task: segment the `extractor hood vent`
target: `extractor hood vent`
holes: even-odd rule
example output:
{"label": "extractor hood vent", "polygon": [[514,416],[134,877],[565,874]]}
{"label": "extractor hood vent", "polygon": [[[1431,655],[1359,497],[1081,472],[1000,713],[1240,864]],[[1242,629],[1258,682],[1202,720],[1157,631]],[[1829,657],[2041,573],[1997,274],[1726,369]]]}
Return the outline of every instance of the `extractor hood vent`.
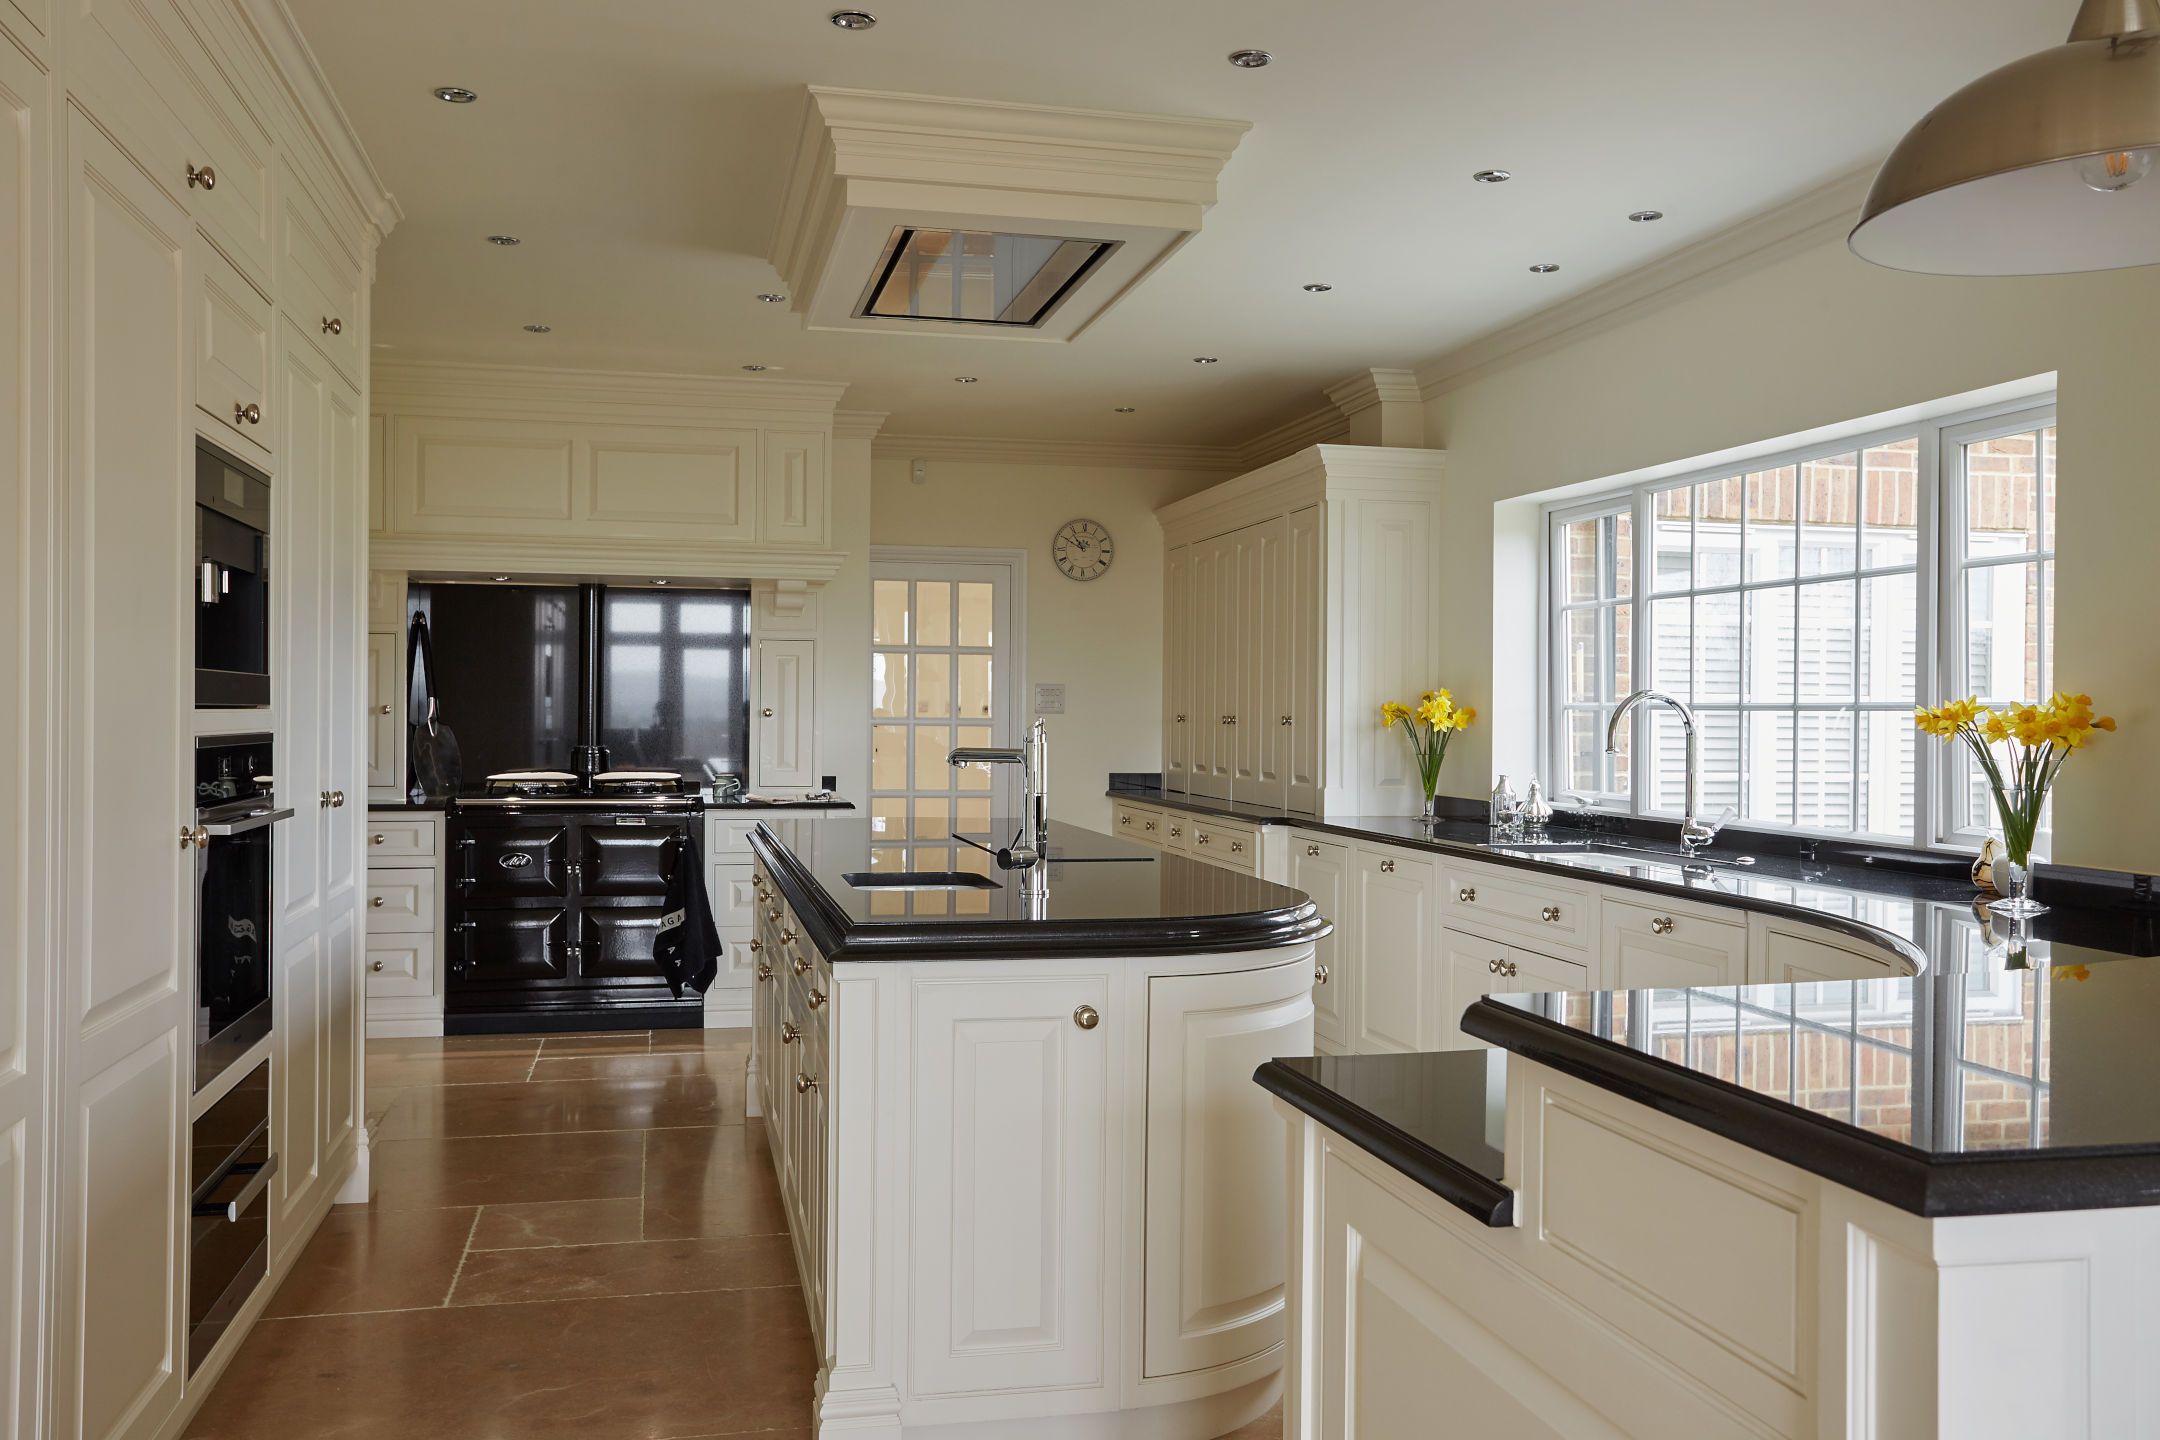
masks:
{"label": "extractor hood vent", "polygon": [[1215,198],[1218,176],[1247,127],[1243,122],[1124,114],[813,87],[773,246],[773,261],[810,328],[979,334],[1007,338],[1071,340],[1194,234]]}

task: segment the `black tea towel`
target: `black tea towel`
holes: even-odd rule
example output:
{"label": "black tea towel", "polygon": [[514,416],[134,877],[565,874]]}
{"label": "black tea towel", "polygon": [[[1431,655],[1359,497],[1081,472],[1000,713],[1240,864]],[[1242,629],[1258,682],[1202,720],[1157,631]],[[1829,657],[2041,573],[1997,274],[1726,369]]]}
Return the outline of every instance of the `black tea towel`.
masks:
{"label": "black tea towel", "polygon": [[659,919],[654,946],[654,961],[677,999],[682,999],[686,986],[702,995],[717,978],[721,947],[704,880],[704,866],[695,834],[686,827],[666,895],[667,912]]}

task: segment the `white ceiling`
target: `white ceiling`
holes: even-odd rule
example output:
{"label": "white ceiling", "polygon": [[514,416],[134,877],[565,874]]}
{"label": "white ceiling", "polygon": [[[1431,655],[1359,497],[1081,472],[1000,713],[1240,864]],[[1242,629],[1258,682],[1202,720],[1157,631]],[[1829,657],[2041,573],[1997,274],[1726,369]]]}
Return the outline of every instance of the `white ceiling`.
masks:
{"label": "white ceiling", "polygon": [[[2061,40],[2076,6],[2068,0],[1551,0],[1079,0],[867,0],[881,23],[866,34],[835,30],[819,0],[287,0],[406,218],[383,248],[374,308],[379,357],[725,374],[761,362],[792,379],[848,380],[847,407],[890,411],[895,433],[1234,444],[1321,404],[1320,389],[1362,367],[1414,365],[1874,161],[1933,102],[1990,67]],[[806,331],[788,307],[755,300],[778,283],[766,255],[808,84],[1251,120],[1201,234],[1074,344]],[[1223,59],[1242,45],[1272,50],[1272,67],[1242,72]],[[429,93],[445,83],[478,90],[478,104],[452,107]],[[1493,165],[1515,172],[1509,185],[1474,185],[1469,173]],[[1647,206],[1668,219],[1631,225],[1626,212]],[[522,236],[515,250],[485,244],[491,231]]]}

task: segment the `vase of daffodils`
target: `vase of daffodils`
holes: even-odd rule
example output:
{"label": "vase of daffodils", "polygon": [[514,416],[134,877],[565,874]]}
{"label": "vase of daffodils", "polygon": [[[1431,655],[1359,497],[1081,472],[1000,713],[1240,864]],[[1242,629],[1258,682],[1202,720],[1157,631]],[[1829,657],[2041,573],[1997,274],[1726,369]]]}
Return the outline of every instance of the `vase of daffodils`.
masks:
{"label": "vase of daffodils", "polygon": [[1429,825],[1437,820],[1437,789],[1447,749],[1453,735],[1468,727],[1476,719],[1476,708],[1456,705],[1449,689],[1426,691],[1415,706],[1389,700],[1380,707],[1384,729],[1401,724],[1411,747],[1420,778],[1423,817]]}
{"label": "vase of daffodils", "polygon": [[1990,904],[1990,910],[2014,917],[2037,915],[2048,908],[2030,898],[2033,846],[2046,800],[2069,757],[2090,742],[2095,733],[2117,728],[2113,717],[2095,716],[2089,695],[2058,692],[2043,703],[1986,708],[1973,697],[1914,712],[1917,728],[1948,743],[1963,740],[1987,778],[2002,832],[2003,855],[1993,868],[1995,887],[2003,897]]}

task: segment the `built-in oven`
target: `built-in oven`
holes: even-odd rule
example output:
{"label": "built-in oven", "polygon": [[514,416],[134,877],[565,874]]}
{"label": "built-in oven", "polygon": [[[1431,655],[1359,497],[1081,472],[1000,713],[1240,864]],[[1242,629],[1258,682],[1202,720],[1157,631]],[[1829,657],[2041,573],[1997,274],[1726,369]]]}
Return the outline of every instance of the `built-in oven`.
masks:
{"label": "built-in oven", "polygon": [[268,1187],[279,1166],[269,1140],[269,1062],[266,1058],[197,1118],[191,1130],[189,1316],[188,1364],[190,1373],[198,1368],[267,1273]]}
{"label": "built-in oven", "polygon": [[274,826],[294,813],[276,805],[272,739],[269,735],[205,736],[197,741],[195,846],[198,913],[196,960],[195,1089],[199,1091],[270,1034]]}
{"label": "built-in oven", "polygon": [[196,512],[195,628],[196,704],[202,707],[267,707],[270,702],[270,485],[265,475],[204,441],[198,441],[196,468],[197,507]]}

